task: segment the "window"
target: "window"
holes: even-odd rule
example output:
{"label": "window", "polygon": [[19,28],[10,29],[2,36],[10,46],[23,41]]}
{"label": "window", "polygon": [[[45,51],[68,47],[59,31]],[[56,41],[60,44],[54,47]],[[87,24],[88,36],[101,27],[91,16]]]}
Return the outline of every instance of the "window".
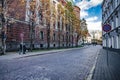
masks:
{"label": "window", "polygon": [[71,46],[69,43],[69,48]]}
{"label": "window", "polygon": [[60,22],[58,22],[58,30],[60,27]]}
{"label": "window", "polygon": [[64,44],[61,45],[64,47]]}
{"label": "window", "polygon": [[43,48],[43,44],[40,44],[40,47]]}
{"label": "window", "polygon": [[119,20],[118,19],[118,13],[116,11],[116,27],[118,27]]}
{"label": "window", "polygon": [[53,35],[53,40],[55,40],[55,32]]}
{"label": "window", "polygon": [[118,4],[118,0],[115,0],[115,6],[116,8]]}
{"label": "window", "polygon": [[64,22],[62,20],[62,30],[64,30]]}
{"label": "window", "polygon": [[53,3],[54,7],[56,4],[56,2],[54,0]]}
{"label": "window", "polygon": [[55,47],[55,44],[52,45]]}
{"label": "window", "polygon": [[55,21],[53,24],[53,28],[55,29]]}
{"label": "window", "polygon": [[42,22],[43,14],[42,16],[42,11],[40,9],[39,14],[39,18]]}
{"label": "window", "polygon": [[42,39],[44,39],[44,34],[42,30],[40,33],[40,39],[44,40]]}
{"label": "window", "polygon": [[63,36],[63,42],[64,40],[64,34]]}

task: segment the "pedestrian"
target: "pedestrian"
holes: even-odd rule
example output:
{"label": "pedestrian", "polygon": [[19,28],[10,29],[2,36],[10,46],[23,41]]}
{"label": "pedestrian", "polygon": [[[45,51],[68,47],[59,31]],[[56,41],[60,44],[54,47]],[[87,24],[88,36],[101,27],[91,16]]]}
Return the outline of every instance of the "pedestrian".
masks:
{"label": "pedestrian", "polygon": [[112,48],[112,45],[109,47]]}
{"label": "pedestrian", "polygon": [[23,54],[26,54],[26,47],[24,43],[23,48]]}
{"label": "pedestrian", "polygon": [[22,52],[22,44],[20,44],[19,49],[19,54],[23,53]]}

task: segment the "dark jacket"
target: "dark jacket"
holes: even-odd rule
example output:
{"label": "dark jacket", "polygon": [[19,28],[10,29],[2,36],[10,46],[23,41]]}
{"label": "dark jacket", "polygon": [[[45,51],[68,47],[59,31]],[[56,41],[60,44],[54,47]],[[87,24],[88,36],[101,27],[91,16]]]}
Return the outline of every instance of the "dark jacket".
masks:
{"label": "dark jacket", "polygon": [[22,44],[20,44],[20,50],[22,50]]}
{"label": "dark jacket", "polygon": [[23,54],[25,54],[26,50],[26,46],[24,44],[23,46]]}

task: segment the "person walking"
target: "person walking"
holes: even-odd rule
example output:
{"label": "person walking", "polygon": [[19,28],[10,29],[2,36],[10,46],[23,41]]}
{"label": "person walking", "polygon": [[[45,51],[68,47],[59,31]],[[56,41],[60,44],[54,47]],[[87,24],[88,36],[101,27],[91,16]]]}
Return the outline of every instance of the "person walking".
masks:
{"label": "person walking", "polygon": [[22,54],[23,51],[22,48],[23,47],[22,44],[20,44],[19,49],[19,54]]}
{"label": "person walking", "polygon": [[24,43],[23,48],[23,54],[26,54],[26,47]]}

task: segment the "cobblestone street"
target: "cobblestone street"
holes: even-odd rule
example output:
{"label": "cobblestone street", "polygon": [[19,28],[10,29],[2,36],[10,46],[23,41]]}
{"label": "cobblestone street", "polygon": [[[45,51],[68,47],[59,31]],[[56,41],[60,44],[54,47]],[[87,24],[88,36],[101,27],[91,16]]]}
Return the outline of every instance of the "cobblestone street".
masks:
{"label": "cobblestone street", "polygon": [[102,48],[99,46],[89,46],[84,48],[78,49],[74,49],[60,52],[56,52],[53,54],[38,55],[34,56],[18,58],[6,60],[1,60],[0,63],[0,80],[85,80],[88,75],[91,69],[92,68],[95,61],[96,55],[97,57],[98,51]]}

